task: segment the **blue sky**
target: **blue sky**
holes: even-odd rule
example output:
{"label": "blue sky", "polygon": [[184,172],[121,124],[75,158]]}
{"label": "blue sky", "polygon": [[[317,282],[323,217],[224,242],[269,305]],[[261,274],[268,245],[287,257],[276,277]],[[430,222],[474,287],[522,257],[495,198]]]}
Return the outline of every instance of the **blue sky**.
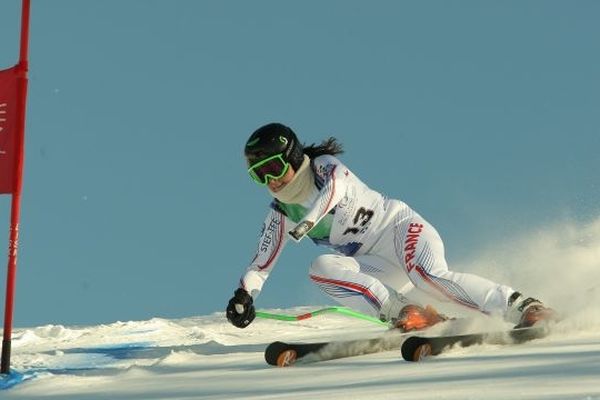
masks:
{"label": "blue sky", "polygon": [[[562,220],[588,221],[599,215],[600,125],[600,3],[592,1],[307,1],[122,1],[32,0],[30,67],[25,169],[15,325],[83,324],[164,316],[174,318],[222,311],[251,257],[270,198],[248,178],[242,156],[243,143],[255,128],[272,120],[287,123],[308,143],[334,135],[346,146],[342,160],[370,186],[410,204],[437,227],[445,241],[449,263],[467,261],[478,249]],[[288,246],[258,302],[258,308],[329,303],[307,279],[308,264],[322,251],[309,242]],[[20,0],[4,0],[0,7],[0,67],[9,67],[17,61]],[[0,199],[0,241],[7,243],[9,197]]]}

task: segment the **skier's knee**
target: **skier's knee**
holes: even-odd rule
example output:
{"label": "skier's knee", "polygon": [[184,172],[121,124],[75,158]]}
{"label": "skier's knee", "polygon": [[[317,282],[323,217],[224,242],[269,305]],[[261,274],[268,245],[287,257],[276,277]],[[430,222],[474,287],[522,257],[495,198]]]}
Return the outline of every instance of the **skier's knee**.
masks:
{"label": "skier's knee", "polygon": [[309,275],[317,275],[321,276],[326,275],[329,268],[333,263],[333,259],[337,255],[329,254],[325,254],[319,256],[313,260],[310,266],[309,271]]}
{"label": "skier's knee", "polygon": [[424,291],[429,292],[431,288],[429,283],[421,277],[422,276],[412,274],[408,274],[409,279],[414,286],[418,289]]}

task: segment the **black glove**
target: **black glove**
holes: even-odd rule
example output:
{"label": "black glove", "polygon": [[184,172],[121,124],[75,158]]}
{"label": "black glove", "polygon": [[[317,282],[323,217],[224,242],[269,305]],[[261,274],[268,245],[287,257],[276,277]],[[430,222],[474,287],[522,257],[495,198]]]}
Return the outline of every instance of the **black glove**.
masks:
{"label": "black glove", "polygon": [[234,293],[234,297],[230,299],[226,311],[226,315],[229,322],[239,328],[245,328],[253,321],[256,315],[252,297],[248,293],[247,291],[242,288],[238,288]]}

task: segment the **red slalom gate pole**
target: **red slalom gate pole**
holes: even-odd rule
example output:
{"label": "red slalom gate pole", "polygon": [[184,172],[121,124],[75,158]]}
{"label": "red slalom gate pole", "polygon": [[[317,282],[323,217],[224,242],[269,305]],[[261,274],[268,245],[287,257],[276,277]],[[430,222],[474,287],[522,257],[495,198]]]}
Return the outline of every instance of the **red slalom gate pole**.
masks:
{"label": "red slalom gate pole", "polygon": [[6,296],[0,374],[6,374],[10,373],[10,362],[12,329],[18,249],[22,177],[24,158],[24,140],[27,85],[29,29],[30,0],[22,0],[20,55],[17,67],[17,96],[16,101],[17,105],[16,118],[16,138],[15,143],[16,167],[14,171],[11,207],[11,217],[9,239],[9,249],[6,288]]}

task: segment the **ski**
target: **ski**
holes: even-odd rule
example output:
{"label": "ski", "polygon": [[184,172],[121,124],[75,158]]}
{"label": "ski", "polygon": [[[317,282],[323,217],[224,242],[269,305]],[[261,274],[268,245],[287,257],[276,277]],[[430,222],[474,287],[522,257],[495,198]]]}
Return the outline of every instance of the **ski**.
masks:
{"label": "ski", "polygon": [[266,349],[264,354],[266,362],[270,365],[282,367],[287,367],[299,363],[307,363],[337,359],[362,355],[398,349],[402,342],[409,334],[391,330],[380,337],[340,341],[334,341],[314,343],[287,343],[278,341],[270,344]]}
{"label": "ski", "polygon": [[454,345],[458,345],[465,347],[484,343],[505,345],[522,343],[547,336],[550,331],[546,325],[524,328],[520,328],[502,331],[444,336],[410,336],[402,343],[401,350],[403,359],[407,361],[420,361],[432,356],[438,355],[446,351]]}

